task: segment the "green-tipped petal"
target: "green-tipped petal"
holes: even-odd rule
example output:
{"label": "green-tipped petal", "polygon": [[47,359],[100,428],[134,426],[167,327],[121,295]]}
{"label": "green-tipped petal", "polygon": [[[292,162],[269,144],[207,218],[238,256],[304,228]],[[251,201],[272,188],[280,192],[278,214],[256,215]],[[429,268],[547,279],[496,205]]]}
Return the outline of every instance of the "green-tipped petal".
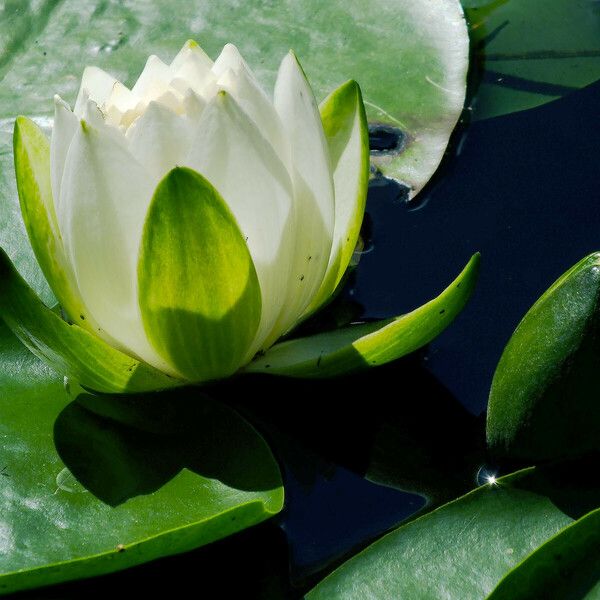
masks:
{"label": "green-tipped petal", "polygon": [[86,387],[100,392],[115,393],[152,391],[182,385],[184,382],[169,377],[149,366],[113,348],[97,337],[75,325],[70,325],[43,304],[18,273],[4,252],[0,249],[0,316],[30,351],[58,372],[74,379]]}
{"label": "green-tipped petal", "polygon": [[356,245],[359,235],[365,208],[368,187],[370,162],[368,126],[360,88],[356,82],[351,80],[342,85],[328,96],[320,106],[321,117],[330,153],[335,193],[335,223],[332,248],[325,277],[317,294],[307,309],[306,314],[312,313],[329,299],[345,273]]}
{"label": "green-tipped petal", "polygon": [[255,336],[261,318],[261,296],[257,275],[247,246],[234,217],[217,190],[201,175],[189,168],[175,168],[163,179],[156,189],[146,220],[139,258],[138,273],[140,306],[145,330],[156,351],[176,370],[192,381],[199,382],[228,376],[240,367]]}
{"label": "green-tipped petal", "polygon": [[65,256],[62,240],[58,228],[52,195],[50,163],[50,145],[45,135],[33,121],[25,117],[21,116],[16,119],[13,138],[16,179],[21,209],[28,236],[38,262],[52,290],[66,313],[75,321],[85,328],[93,330],[95,325],[81,298],[70,266]]}
{"label": "green-tipped petal", "polygon": [[389,362],[412,352],[427,344],[443,331],[461,311],[469,299],[477,280],[480,258],[476,253],[453,283],[437,297],[426,304],[409,313],[396,318],[353,326],[304,338],[283,342],[275,346],[247,366],[243,371],[251,373],[263,373],[304,378],[318,378],[335,376]]}

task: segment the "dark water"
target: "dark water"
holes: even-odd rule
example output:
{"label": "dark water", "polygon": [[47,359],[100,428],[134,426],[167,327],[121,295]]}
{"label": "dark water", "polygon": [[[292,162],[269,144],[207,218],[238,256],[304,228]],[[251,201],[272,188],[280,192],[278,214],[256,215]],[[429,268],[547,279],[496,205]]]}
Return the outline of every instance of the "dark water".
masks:
{"label": "dark water", "polygon": [[428,498],[431,506],[457,496],[476,484],[477,471],[487,460],[484,448],[485,407],[492,374],[505,344],[528,307],[561,273],[586,254],[600,248],[600,145],[598,138],[600,83],[541,108],[473,124],[459,131],[437,176],[414,204],[407,205],[397,185],[372,185],[368,203],[370,251],[364,254],[337,307],[337,315],[346,313],[351,317],[384,317],[408,311],[436,295],[452,280],[475,250],[482,253],[482,272],[477,291],[460,318],[425,351],[368,373],[334,381],[293,383],[258,378],[250,385],[261,397],[249,402],[244,383],[230,384],[218,393],[236,406],[262,431],[282,465],[286,490],[286,508],[278,518],[209,547],[88,582],[64,584],[34,597],[59,598],[99,595],[107,597],[134,585],[138,594],[166,595],[198,597],[273,598],[299,597],[346,556],[422,508]]}
{"label": "dark water", "polygon": [[450,281],[474,251],[482,252],[482,268],[478,289],[467,308],[454,324],[431,345],[426,365],[469,411],[477,415],[485,410],[490,381],[503,348],[522,316],[539,295],[564,271],[588,253],[600,249],[600,84],[596,84],[540,108],[472,124],[454,144],[454,149],[430,186],[416,199],[423,208],[410,211],[404,203],[394,201],[395,191],[391,186],[372,189],[368,209],[373,222],[374,249],[361,260],[353,298],[364,306],[366,316],[386,316],[411,308],[431,297]]}

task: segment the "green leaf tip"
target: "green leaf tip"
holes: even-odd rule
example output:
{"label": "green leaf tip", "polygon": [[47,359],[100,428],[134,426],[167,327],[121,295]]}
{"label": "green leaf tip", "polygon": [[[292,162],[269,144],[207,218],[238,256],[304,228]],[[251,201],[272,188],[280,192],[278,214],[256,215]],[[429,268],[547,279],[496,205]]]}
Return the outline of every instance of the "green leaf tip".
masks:
{"label": "green leaf tip", "polygon": [[472,294],[478,277],[480,257],[478,252],[471,259],[456,279],[436,298],[408,314],[374,323],[366,323],[319,334],[309,337],[286,341],[276,345],[245,367],[244,372],[304,378],[319,378],[336,376],[393,361],[417,350],[431,341],[445,329],[463,309]]}
{"label": "green leaf tip", "polygon": [[560,276],[534,304],[520,322],[504,350],[495,372],[490,392],[487,421],[487,443],[494,454],[515,459],[536,461],[561,459],[583,455],[600,449],[597,433],[600,429],[600,405],[597,401],[597,372],[600,361],[600,252],[594,252],[580,261]]}

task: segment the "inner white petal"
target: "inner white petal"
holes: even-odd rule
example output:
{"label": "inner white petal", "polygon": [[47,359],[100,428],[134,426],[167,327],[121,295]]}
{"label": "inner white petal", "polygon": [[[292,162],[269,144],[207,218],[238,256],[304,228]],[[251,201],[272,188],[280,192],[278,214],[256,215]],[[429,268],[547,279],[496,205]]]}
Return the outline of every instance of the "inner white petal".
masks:
{"label": "inner white petal", "polygon": [[170,170],[176,166],[184,164],[197,128],[197,123],[186,117],[177,114],[159,102],[150,102],[144,114],[133,123],[126,134],[131,152],[136,159],[150,171],[157,180],[162,178]]}
{"label": "inner white petal", "polygon": [[67,103],[62,100],[59,96],[55,96],[55,113],[50,148],[51,184],[55,211],[58,212],[58,205],[60,197],[60,190],[61,184],[67,152],[76,131],[79,125],[79,121],[73,113]]}
{"label": "inner white petal", "polygon": [[289,160],[290,149],[285,135],[283,126],[271,99],[269,98],[243,65],[235,71],[230,67],[218,78],[217,87],[230,93],[239,105],[254,122],[260,131],[269,141],[282,160],[287,164]]}
{"label": "inner white petal", "polygon": [[257,271],[262,295],[262,314],[258,334],[247,358],[251,358],[271,333],[285,300],[293,249],[293,210],[292,203],[293,189],[287,170],[271,146],[252,121],[229,94],[221,91],[207,106],[201,118],[198,134],[185,165],[193,168],[206,177],[218,190],[233,212],[245,237]]}
{"label": "inner white petal", "polygon": [[137,259],[142,230],[148,206],[157,181],[107,130],[99,130],[83,122],[75,134],[67,155],[61,189],[60,209],[57,215],[65,246],[65,252],[72,266],[84,302],[99,326],[97,333],[111,343],[116,340],[125,351],[139,357],[160,369],[173,373],[173,369],[162,360],[151,346],[144,331],[137,299]]}
{"label": "inner white petal", "polygon": [[119,82],[112,76],[101,69],[93,66],[89,66],[84,69],[81,83],[74,110],[75,115],[81,117],[88,99],[91,98],[99,105],[103,105],[111,93],[115,84]]}
{"label": "inner white petal", "polygon": [[294,264],[289,282],[286,301],[277,326],[284,333],[293,327],[318,290],[325,274],[331,250],[334,226],[334,192],[329,153],[316,100],[296,57],[291,52],[282,61],[275,86],[274,103],[288,137],[291,149],[291,160],[294,170],[294,206],[296,226]]}

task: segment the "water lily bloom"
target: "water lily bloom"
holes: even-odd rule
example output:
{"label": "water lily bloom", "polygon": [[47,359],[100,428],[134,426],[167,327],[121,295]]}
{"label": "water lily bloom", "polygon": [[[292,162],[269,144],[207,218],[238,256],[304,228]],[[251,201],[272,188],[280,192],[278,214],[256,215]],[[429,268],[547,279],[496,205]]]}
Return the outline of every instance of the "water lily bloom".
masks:
{"label": "water lily bloom", "polygon": [[226,45],[214,63],[195,42],[187,42],[169,65],[152,55],[131,90],[98,67],[86,67],[73,111],[62,98],[55,97],[55,120],[50,143],[32,121],[20,116],[15,125],[15,165],[23,217],[38,261],[70,324],[41,305],[5,258],[0,310],[4,319],[31,350],[54,367],[99,391],[142,391],[224,378],[241,369],[304,376],[331,375],[366,364],[380,364],[415,349],[436,335],[464,305],[475,277],[476,260],[459,276],[467,281],[461,292],[445,291],[425,313],[436,310],[439,316],[426,327],[415,327],[425,318],[417,311],[398,319],[341,330],[336,333],[273,344],[328,301],[342,279],[356,245],[363,216],[369,173],[368,132],[360,88],[351,80],[330,94],[319,108],[301,66],[292,51],[281,62],[272,98],[266,94],[234,45]]}

